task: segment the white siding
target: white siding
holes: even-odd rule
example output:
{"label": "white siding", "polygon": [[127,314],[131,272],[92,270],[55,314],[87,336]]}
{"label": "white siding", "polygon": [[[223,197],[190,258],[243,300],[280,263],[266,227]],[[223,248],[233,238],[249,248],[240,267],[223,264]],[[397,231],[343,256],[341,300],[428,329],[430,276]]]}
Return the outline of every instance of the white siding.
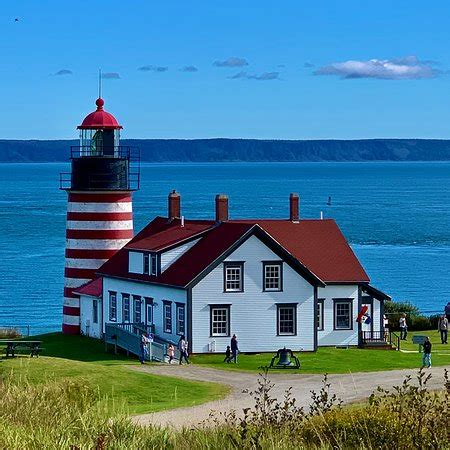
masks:
{"label": "white siding", "polygon": [[[215,340],[215,351],[223,353],[230,342],[230,337],[210,337],[210,304],[230,304],[231,324],[231,336],[234,332],[238,336],[239,349],[244,352],[274,351],[285,346],[297,351],[301,348],[307,351],[314,350],[314,288],[285,263],[283,265],[283,292],[263,292],[262,284],[263,276],[263,261],[280,261],[279,257],[268,248],[256,237],[252,236],[230,255],[225,261],[244,261],[244,293],[223,293],[223,264],[219,265],[192,289],[193,352],[203,353],[208,351],[208,344]],[[297,303],[297,336],[277,336],[277,303]]]}
{"label": "white siding", "polygon": [[381,326],[381,322],[382,320],[380,314],[381,316],[381,308],[380,301],[374,298],[373,301],[373,331],[380,331]]}
{"label": "white siding", "polygon": [[[133,295],[144,297],[150,297],[154,299],[153,316],[155,328],[155,334],[165,339],[177,342],[179,337],[176,333],[176,302],[186,304],[186,291],[182,289],[173,288],[132,281],[108,278],[104,276],[103,287],[103,296],[104,300],[103,311],[104,322],[109,322],[109,291],[117,292],[117,323],[123,322],[123,316],[122,293],[130,294],[131,304],[131,317],[133,317]],[[163,327],[163,300],[168,300],[172,302],[172,333],[165,333]],[[145,320],[144,302],[142,302],[142,320]],[[188,323],[186,319],[185,327],[187,332]]]}
{"label": "white siding", "polygon": [[[102,334],[101,329],[102,312],[101,299],[97,299],[93,297],[89,296],[80,295],[80,324],[81,334],[91,337],[100,339]],[[94,307],[94,300],[97,300],[98,323],[96,325],[93,320],[94,316],[93,305]]]}
{"label": "white siding", "polygon": [[198,239],[179,246],[161,254],[161,272],[163,272],[180,257],[188,250],[200,240]]}
{"label": "white siding", "polygon": [[132,273],[137,273],[142,274],[143,272],[143,254],[144,253],[140,252],[129,251],[129,272]]}
{"label": "white siding", "polygon": [[[358,285],[329,285],[324,288],[318,288],[318,299],[324,299],[323,323],[324,327],[323,331],[318,331],[318,346],[324,346],[349,345],[358,345],[358,324],[355,322],[358,314]],[[353,307],[351,320],[352,330],[334,330],[334,299],[353,299]]]}

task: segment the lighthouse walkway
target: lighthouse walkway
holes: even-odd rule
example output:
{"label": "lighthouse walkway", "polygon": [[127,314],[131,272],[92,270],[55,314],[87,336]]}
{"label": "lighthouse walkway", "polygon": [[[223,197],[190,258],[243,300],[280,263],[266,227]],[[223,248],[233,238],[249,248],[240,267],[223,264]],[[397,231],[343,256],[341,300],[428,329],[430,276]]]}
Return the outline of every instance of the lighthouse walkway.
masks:
{"label": "lighthouse walkway", "polygon": [[140,357],[142,352],[141,347],[141,343],[142,335],[146,333],[151,337],[145,353],[145,359],[149,361],[163,362],[167,360],[168,355],[168,347],[171,343],[174,348],[174,360],[179,361],[179,351],[176,343],[169,341],[153,334],[153,326],[148,326],[143,324],[129,323],[107,323],[105,327],[105,346],[112,345],[116,353],[120,349],[130,354]]}

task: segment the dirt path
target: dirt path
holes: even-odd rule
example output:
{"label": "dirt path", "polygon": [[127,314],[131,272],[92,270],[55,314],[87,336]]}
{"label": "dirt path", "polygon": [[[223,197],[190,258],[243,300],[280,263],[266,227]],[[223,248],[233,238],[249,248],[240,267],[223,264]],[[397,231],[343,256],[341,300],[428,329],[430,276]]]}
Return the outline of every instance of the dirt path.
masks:
{"label": "dirt path", "polygon": [[[183,366],[156,365],[135,367],[133,369],[153,374],[178,377],[191,380],[215,382],[231,386],[231,394],[224,399],[210,402],[201,405],[135,416],[133,418],[134,422],[143,425],[151,424],[179,428],[196,426],[207,419],[211,411],[222,413],[234,410],[240,413],[242,409],[253,406],[253,399],[247,394],[241,392],[246,389],[253,390],[257,387],[258,374],[246,372],[239,372],[220,370],[195,365]],[[345,403],[367,398],[378,386],[386,388],[401,384],[407,375],[415,376],[418,370],[395,370],[393,371],[330,375],[329,380],[332,392],[337,394]],[[310,390],[319,391],[322,386],[323,375],[317,375],[278,373],[270,372],[270,379],[275,385],[271,392],[273,396],[282,399],[286,389],[292,386],[292,392],[299,406],[307,407],[310,403]],[[429,383],[430,388],[439,389],[443,387],[443,376],[445,367],[436,367],[426,371],[434,376]]]}

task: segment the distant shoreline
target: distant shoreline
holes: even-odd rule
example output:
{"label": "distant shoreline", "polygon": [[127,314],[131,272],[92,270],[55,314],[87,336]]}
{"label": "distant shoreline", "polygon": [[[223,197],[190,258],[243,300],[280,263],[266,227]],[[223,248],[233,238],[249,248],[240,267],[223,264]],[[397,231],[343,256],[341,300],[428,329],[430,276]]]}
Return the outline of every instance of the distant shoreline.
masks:
{"label": "distant shoreline", "polygon": [[[158,163],[177,163],[190,162],[194,163],[279,162],[377,162],[414,161],[418,162],[435,161],[450,161],[450,140],[428,139],[376,139],[354,140],[267,140],[218,138],[216,139],[195,139],[191,140],[171,139],[123,139],[120,145],[140,148],[141,162]],[[70,147],[78,145],[78,140],[0,140],[0,163],[37,163],[68,162]]]}

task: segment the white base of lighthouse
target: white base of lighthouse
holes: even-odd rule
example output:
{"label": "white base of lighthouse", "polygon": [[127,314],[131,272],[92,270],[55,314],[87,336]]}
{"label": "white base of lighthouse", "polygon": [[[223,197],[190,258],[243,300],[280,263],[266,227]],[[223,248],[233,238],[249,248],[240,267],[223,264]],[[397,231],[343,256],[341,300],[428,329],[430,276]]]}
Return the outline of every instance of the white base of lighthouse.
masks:
{"label": "white base of lighthouse", "polygon": [[98,268],[128,242],[133,236],[132,193],[128,191],[116,192],[77,192],[71,191],[68,198],[66,237],[64,299],[63,308],[63,322],[62,329],[65,334],[80,334],[80,310],[79,297],[73,292],[79,287],[95,278]]}

